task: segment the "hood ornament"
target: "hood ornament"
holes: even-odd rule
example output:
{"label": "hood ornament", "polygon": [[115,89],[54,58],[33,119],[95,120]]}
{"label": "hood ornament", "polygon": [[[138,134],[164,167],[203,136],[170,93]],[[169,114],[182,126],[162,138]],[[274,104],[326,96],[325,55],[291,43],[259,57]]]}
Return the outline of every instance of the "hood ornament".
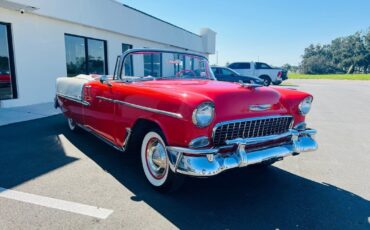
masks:
{"label": "hood ornament", "polygon": [[268,110],[272,108],[272,104],[262,104],[258,105],[250,105],[249,108],[250,111],[263,111]]}
{"label": "hood ornament", "polygon": [[250,89],[254,89],[260,87],[264,86],[263,85],[254,83],[244,83],[244,82],[240,80],[239,82],[240,86],[246,88]]}

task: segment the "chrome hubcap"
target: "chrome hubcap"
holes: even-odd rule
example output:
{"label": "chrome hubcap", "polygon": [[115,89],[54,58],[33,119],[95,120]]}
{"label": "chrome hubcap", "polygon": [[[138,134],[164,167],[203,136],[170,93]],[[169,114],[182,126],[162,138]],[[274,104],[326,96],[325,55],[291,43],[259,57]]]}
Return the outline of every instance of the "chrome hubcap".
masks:
{"label": "chrome hubcap", "polygon": [[158,179],[162,178],[165,174],[167,169],[167,157],[164,145],[157,139],[156,138],[152,138],[147,144],[146,155],[147,164],[150,171],[153,176]]}

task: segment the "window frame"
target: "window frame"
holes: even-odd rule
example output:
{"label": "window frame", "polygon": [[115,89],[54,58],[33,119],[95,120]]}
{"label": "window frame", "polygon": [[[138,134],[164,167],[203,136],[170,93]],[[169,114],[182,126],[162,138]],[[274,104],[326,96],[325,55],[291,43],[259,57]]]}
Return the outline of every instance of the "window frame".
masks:
{"label": "window frame", "polygon": [[[122,54],[126,52],[128,50],[133,49],[133,45],[131,44],[125,43],[121,43],[121,48]],[[131,56],[130,60],[131,58],[130,63],[132,68],[133,66],[133,60]],[[123,49],[123,46],[128,46],[128,49],[126,50]],[[133,75],[133,69],[131,69],[131,73],[128,74],[130,74],[129,76]],[[122,69],[125,68],[125,64],[123,62],[123,66]],[[127,74],[126,72],[126,68],[125,71],[125,75]],[[122,74],[121,72],[120,74]]]}
{"label": "window frame", "polygon": [[[64,37],[67,36],[75,37],[84,39],[85,64],[84,73],[85,74],[87,75],[91,73],[89,73],[88,62],[89,62],[88,57],[89,54],[88,49],[88,40],[92,40],[99,41],[103,42],[104,46],[104,65],[105,73],[101,75],[107,75],[109,74],[108,63],[107,45],[107,41],[102,39],[98,39],[96,38],[78,35],[68,33],[64,33]],[[68,68],[67,70],[67,76],[68,74]],[[66,44],[65,45],[66,47]]]}
{"label": "window frame", "polygon": [[12,98],[10,98],[0,99],[0,101],[7,100],[17,99],[18,97],[18,91],[16,77],[15,65],[14,56],[13,44],[13,40],[11,24],[12,23],[0,22],[0,25],[4,25],[6,27],[7,35],[7,39],[9,55],[9,63],[11,78]]}

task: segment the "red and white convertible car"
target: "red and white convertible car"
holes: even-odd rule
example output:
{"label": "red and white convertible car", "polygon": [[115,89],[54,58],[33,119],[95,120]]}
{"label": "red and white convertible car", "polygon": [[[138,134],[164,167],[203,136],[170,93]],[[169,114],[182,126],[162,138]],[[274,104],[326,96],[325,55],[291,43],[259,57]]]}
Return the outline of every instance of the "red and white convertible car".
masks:
{"label": "red and white convertible car", "polygon": [[318,149],[317,144],[313,137],[317,131],[306,128],[305,117],[311,108],[312,96],[304,92],[277,87],[266,87],[259,85],[216,81],[205,57],[196,54],[152,49],[132,49],[118,57],[114,76],[81,75],[74,77],[57,78],[56,106],[61,108],[68,121],[69,129],[74,130],[81,128],[90,132],[120,151],[125,151],[129,147],[141,155],[142,168],[147,179],[152,186],[160,190],[168,190],[179,186],[184,176],[209,177],[230,169],[258,164],[268,165],[289,156]]}

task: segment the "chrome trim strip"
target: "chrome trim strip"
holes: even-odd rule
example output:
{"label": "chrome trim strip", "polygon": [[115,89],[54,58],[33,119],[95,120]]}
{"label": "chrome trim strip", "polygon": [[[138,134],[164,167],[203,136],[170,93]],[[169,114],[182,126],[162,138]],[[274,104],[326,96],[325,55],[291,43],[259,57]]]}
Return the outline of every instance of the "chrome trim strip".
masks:
{"label": "chrome trim strip", "polygon": [[288,115],[277,115],[273,116],[269,116],[257,117],[241,119],[233,120],[226,121],[218,123],[213,127],[212,132],[212,141],[214,138],[214,136],[217,128],[223,125],[234,123],[250,121],[259,120],[267,119],[282,118],[292,118],[292,116]]}
{"label": "chrome trim strip", "polygon": [[258,137],[248,138],[242,139],[244,138],[238,138],[231,140],[227,140],[224,142],[228,145],[237,144],[255,144],[270,141],[276,140],[287,137],[293,135],[293,132],[291,131],[285,133],[277,135],[264,136]]}
{"label": "chrome trim strip", "polygon": [[78,126],[87,132],[90,133],[99,139],[115,149],[119,151],[124,152],[127,148],[127,146],[129,139],[131,135],[131,130],[130,128],[126,128],[126,137],[124,141],[122,146],[121,147],[117,146],[111,141],[102,136],[98,133],[91,129],[83,125],[79,124],[77,124]]}
{"label": "chrome trim strip", "polygon": [[76,98],[69,96],[59,93],[56,94],[56,95],[72,101],[79,103],[85,106],[89,106],[90,104],[89,102]]}
{"label": "chrome trim strip", "polygon": [[219,148],[201,149],[194,149],[182,147],[169,146],[165,148],[169,151],[179,152],[184,153],[197,155],[212,154],[216,154],[219,150]]}
{"label": "chrome trim strip", "polygon": [[96,96],[96,98],[108,101],[110,102],[124,105],[139,109],[152,112],[169,116],[174,117],[180,119],[184,118],[183,117],[181,114],[177,113],[170,112],[162,110],[160,110],[148,107],[143,106],[130,103],[118,100],[116,100],[100,96]]}
{"label": "chrome trim strip", "polygon": [[100,96],[96,96],[96,98],[107,101],[114,103],[114,100],[112,99]]}

